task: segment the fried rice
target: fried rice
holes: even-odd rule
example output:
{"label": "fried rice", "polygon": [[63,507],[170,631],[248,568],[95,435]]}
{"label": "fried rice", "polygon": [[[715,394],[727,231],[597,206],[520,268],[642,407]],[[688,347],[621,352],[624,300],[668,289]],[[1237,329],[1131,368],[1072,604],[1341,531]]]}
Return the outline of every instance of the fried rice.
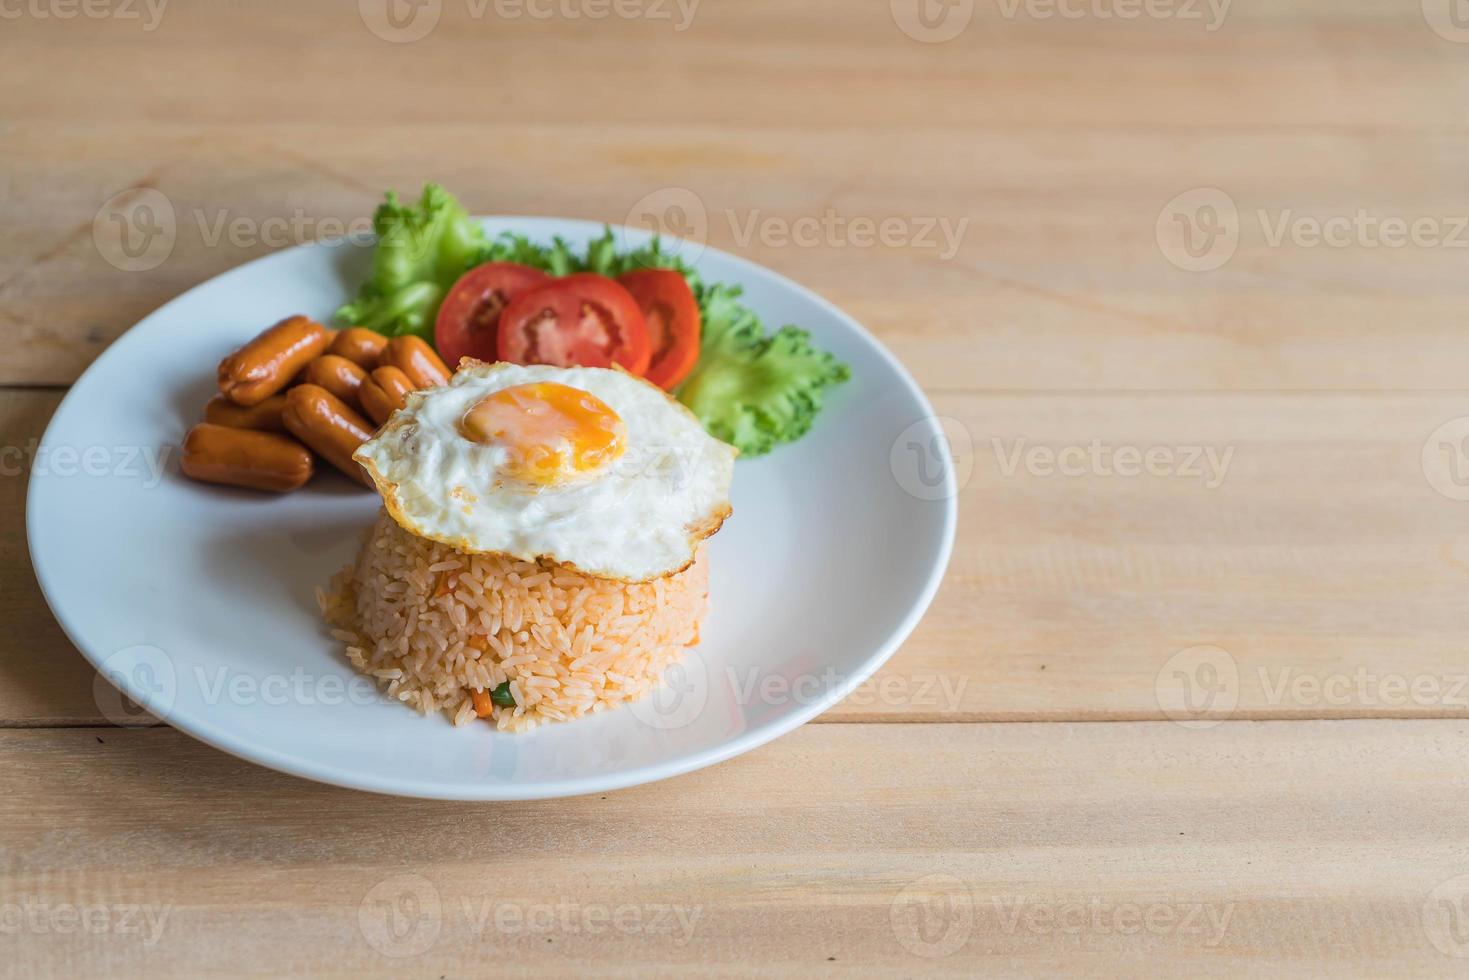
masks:
{"label": "fried rice", "polygon": [[[384,510],[371,530],[356,563],[339,573],[317,599],[354,668],[379,681],[388,695],[425,713],[443,711],[458,726],[483,715],[502,731],[524,731],[546,721],[570,720],[633,700],[657,686],[664,669],[698,641],[699,625],[708,605],[708,564],[704,547],[686,570],[650,582],[629,583],[593,577],[551,561],[529,562],[496,555],[468,554],[404,531]],[[506,685],[515,704],[491,703],[487,694]]]}

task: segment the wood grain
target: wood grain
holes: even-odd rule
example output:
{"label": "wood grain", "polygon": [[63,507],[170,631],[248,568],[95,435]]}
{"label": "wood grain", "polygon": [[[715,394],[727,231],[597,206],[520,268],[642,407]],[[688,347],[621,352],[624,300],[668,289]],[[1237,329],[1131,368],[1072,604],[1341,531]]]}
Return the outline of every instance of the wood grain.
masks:
{"label": "wood grain", "polygon": [[[1396,136],[1391,167],[1364,171],[1375,142],[1358,134],[1249,134],[1218,141],[1217,154],[1238,164],[1202,163],[1199,150],[1176,151],[1177,137],[1161,132],[1117,135],[920,130],[875,144],[870,132],[850,127],[809,132],[528,125],[358,130],[269,126],[184,136],[176,126],[64,129],[24,124],[15,135],[42,159],[100,138],[115,144],[111,154],[77,177],[58,206],[54,173],[21,166],[13,214],[21,241],[0,246],[0,305],[11,333],[27,342],[0,366],[0,381],[67,383],[118,333],[186,288],[281,246],[364,221],[386,187],[413,192],[425,178],[441,179],[478,212],[562,215],[615,223],[635,221],[640,201],[684,187],[698,196],[695,237],[769,266],[832,298],[877,333],[927,386],[1012,389],[1434,389],[1460,385],[1454,366],[1466,353],[1459,321],[1469,248],[1273,247],[1265,236],[1284,217],[1428,217],[1457,242],[1459,175],[1469,163],[1469,140],[1454,135]],[[1160,253],[1155,227],[1161,208],[1178,193],[1204,185],[1227,189],[1242,214],[1241,248],[1223,269],[1206,273],[1183,272]],[[158,268],[126,273],[106,263],[92,234],[92,216],[114,195],[136,186],[156,187],[171,201],[178,240]],[[860,221],[897,221],[895,247],[871,245],[845,228]],[[853,160],[851,174],[811,168],[811,160]],[[936,162],[917,183],[905,176],[914,156]],[[596,182],[584,181],[586,148],[598,154]],[[265,226],[272,218],[296,223],[281,236]],[[1410,191],[1384,197],[1373,181]],[[790,240],[803,220],[814,238]]]}
{"label": "wood grain", "polygon": [[[828,125],[839,122],[905,129],[920,121],[938,125],[1053,125],[1076,129],[1149,125],[1179,129],[1390,125],[1406,129],[1441,122],[1452,113],[1448,100],[1401,98],[1464,69],[1458,50],[1430,31],[1420,8],[1381,0],[1235,6],[1217,28],[1184,18],[1036,17],[1036,6],[977,5],[969,27],[946,43],[922,43],[903,33],[888,3],[852,7],[836,0],[791,5],[778,0],[695,4],[692,20],[655,16],[675,4],[636,3],[637,17],[574,16],[593,5],[443,2],[437,26],[420,41],[392,44],[373,35],[356,7],[259,0],[249,5],[172,4],[151,31],[142,19],[17,19],[3,41],[9,51],[42,50],[56,58],[50,86],[26,88],[40,71],[38,58],[8,59],[4,69],[7,119],[155,119],[190,124],[342,121],[368,127],[387,122],[558,122],[605,118],[619,123]],[[91,92],[86,84],[103,73],[97,53],[151,51],[158,56],[125,65],[126,87]],[[535,16],[529,9],[550,7],[573,16]],[[1226,96],[1216,88],[1222,74],[1238,86]],[[311,99],[302,98],[299,83],[309,67]],[[246,109],[238,119],[225,114],[232,105]]]}
{"label": "wood grain", "polygon": [[[0,329],[24,342],[0,364],[0,383],[68,383],[114,336],[181,291],[259,254],[369,213],[382,191],[441,179],[479,213],[535,213],[623,223],[650,194],[685,187],[701,202],[695,236],[768,265],[827,295],[873,328],[927,386],[1014,389],[1435,389],[1460,387],[1469,237],[1461,191],[1469,148],[1456,100],[1419,94],[1463,91],[1469,72],[1462,48],[1437,37],[1411,3],[1291,4],[1285,12],[1236,5],[1216,32],[1179,20],[1040,19],[980,3],[973,25],[947,44],[922,44],[902,33],[884,3],[702,3],[686,32],[661,19],[514,19],[445,0],[441,25],[419,43],[389,44],[372,35],[351,7],[291,4],[288,31],[280,3],[169,7],[153,32],[121,20],[9,21],[0,43],[0,113],[9,161],[0,191],[10,232],[0,244]],[[1202,274],[1176,268],[1161,252],[1155,225],[1170,198],[1202,186],[1223,189],[1240,213],[1240,249],[1223,268]],[[171,201],[178,239],[166,262],[145,272],[120,272],[93,241],[93,217],[115,193],[153,186]],[[1443,242],[1390,249],[1353,236],[1344,247],[1270,241],[1279,221],[1353,219],[1361,211],[1371,221],[1428,219]],[[303,229],[274,242],[219,232],[221,218],[260,231],[266,219],[300,217]],[[898,222],[892,245],[869,244],[846,229],[857,220]],[[788,242],[785,227],[820,221],[815,237]],[[117,70],[126,85],[99,84],[99,73]]]}
{"label": "wood grain", "polygon": [[[939,393],[935,405],[959,440],[960,534],[948,576],[929,614],[892,662],[827,717],[845,721],[926,721],[1160,719],[1213,722],[1231,718],[1469,717],[1469,672],[1463,663],[1462,626],[1469,609],[1469,505],[1438,493],[1425,474],[1422,448],[1443,421],[1469,417],[1469,394],[1409,395],[1100,393],[1041,395]],[[0,480],[10,505],[0,510],[0,544],[7,562],[0,599],[14,638],[0,638],[0,722],[29,725],[103,721],[88,671],[55,624],[29,574],[21,524],[22,478]],[[23,446],[39,435],[57,394],[15,391],[0,394],[0,432],[6,445]],[[1154,471],[1129,475],[1128,453],[1155,455]],[[884,477],[913,481],[918,474],[902,466]]]}
{"label": "wood grain", "polygon": [[[1169,724],[1069,725],[809,726],[749,756],[669,782],[599,797],[525,804],[473,805],[390,799],[319,786],[247,765],[167,730],[0,731],[0,853],[5,854],[0,951],[13,976],[439,975],[687,975],[688,970],[786,976],[857,973],[1037,976],[1065,973],[1199,975],[1461,975],[1462,961],[1439,951],[1469,951],[1444,916],[1469,887],[1463,783],[1469,779],[1469,725],[1454,721],[1235,724],[1197,733]],[[114,931],[90,933],[62,910],[84,907]]]}

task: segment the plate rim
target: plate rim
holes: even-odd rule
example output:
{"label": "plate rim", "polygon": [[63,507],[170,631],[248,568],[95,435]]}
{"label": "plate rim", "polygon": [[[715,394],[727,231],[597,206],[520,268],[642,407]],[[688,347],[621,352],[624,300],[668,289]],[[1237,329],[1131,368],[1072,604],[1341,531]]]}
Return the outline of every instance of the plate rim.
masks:
{"label": "plate rim", "polygon": [[[259,746],[195,717],[176,718],[172,710],[157,724],[141,728],[170,727],[231,756],[288,775],[343,788],[405,798],[484,802],[569,798],[630,788],[710,767],[760,747],[800,727],[837,704],[884,665],[911,634],[930,607],[950,565],[957,532],[958,490],[954,466],[945,466],[942,498],[924,501],[943,505],[941,539],[927,576],[905,616],[844,681],[765,726],[742,733],[718,745],[675,758],[601,776],[537,783],[497,783],[462,785],[452,791],[432,781],[418,782],[410,773],[391,780]],[[708,244],[663,234],[663,241],[685,243],[700,249],[697,257],[714,253],[753,277],[766,279],[815,303],[860,338],[885,362],[926,415],[919,420],[935,437],[943,434],[931,401],[899,359],[861,323],[818,292],[762,264]],[[73,381],[53,413],[37,447],[46,448],[58,418],[92,373],[130,344],[129,335],[196,292],[213,286],[254,266],[303,249],[328,249],[357,246],[344,237],[299,244],[258,256],[204,280],[166,301],[128,328]],[[49,611],[75,650],[110,684],[116,680],[102,672],[102,660],[82,645],[52,599],[54,583],[38,551],[35,500],[38,489],[37,472],[32,468],[26,490],[26,539],[31,568]],[[649,241],[656,235],[644,229],[586,219],[540,215],[475,215],[479,224],[580,226],[590,237],[605,228],[621,234],[621,241]],[[128,689],[127,677],[118,689],[140,704],[147,700]]]}

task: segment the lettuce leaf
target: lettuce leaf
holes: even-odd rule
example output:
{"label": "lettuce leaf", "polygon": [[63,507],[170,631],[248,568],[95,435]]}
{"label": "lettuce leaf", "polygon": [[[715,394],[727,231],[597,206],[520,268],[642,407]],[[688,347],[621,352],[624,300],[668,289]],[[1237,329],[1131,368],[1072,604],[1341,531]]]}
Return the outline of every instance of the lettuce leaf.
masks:
{"label": "lettuce leaf", "polygon": [[392,336],[412,334],[431,341],[436,310],[455,281],[472,265],[486,244],[483,229],[447,191],[437,184],[426,184],[417,204],[402,204],[391,190],[374,214],[374,229],[378,237],[370,279],[361,287],[357,298],[336,311],[336,320]]}
{"label": "lettuce leaf", "polygon": [[700,420],[710,434],[739,448],[745,456],[758,456],[806,434],[822,406],[825,389],[849,379],[851,370],[831,354],[813,347],[808,332],[790,324],[769,335],[756,315],[738,302],[740,288],[718,285],[704,289],[699,301],[704,317],[699,361],[676,395]]}

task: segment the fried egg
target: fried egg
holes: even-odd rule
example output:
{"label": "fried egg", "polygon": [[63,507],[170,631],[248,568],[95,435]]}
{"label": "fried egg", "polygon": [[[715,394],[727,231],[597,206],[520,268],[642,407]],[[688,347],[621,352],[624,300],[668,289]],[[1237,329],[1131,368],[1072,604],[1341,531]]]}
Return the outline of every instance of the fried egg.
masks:
{"label": "fried egg", "polygon": [[389,513],[406,531],[469,553],[501,554],[524,560],[549,559],[591,575],[628,582],[647,581],[677,572],[691,564],[701,541],[716,532],[731,512],[728,496],[736,450],[708,435],[695,417],[658,387],[620,370],[477,362],[466,358],[448,386],[417,391],[354,456],[375,481]]}

